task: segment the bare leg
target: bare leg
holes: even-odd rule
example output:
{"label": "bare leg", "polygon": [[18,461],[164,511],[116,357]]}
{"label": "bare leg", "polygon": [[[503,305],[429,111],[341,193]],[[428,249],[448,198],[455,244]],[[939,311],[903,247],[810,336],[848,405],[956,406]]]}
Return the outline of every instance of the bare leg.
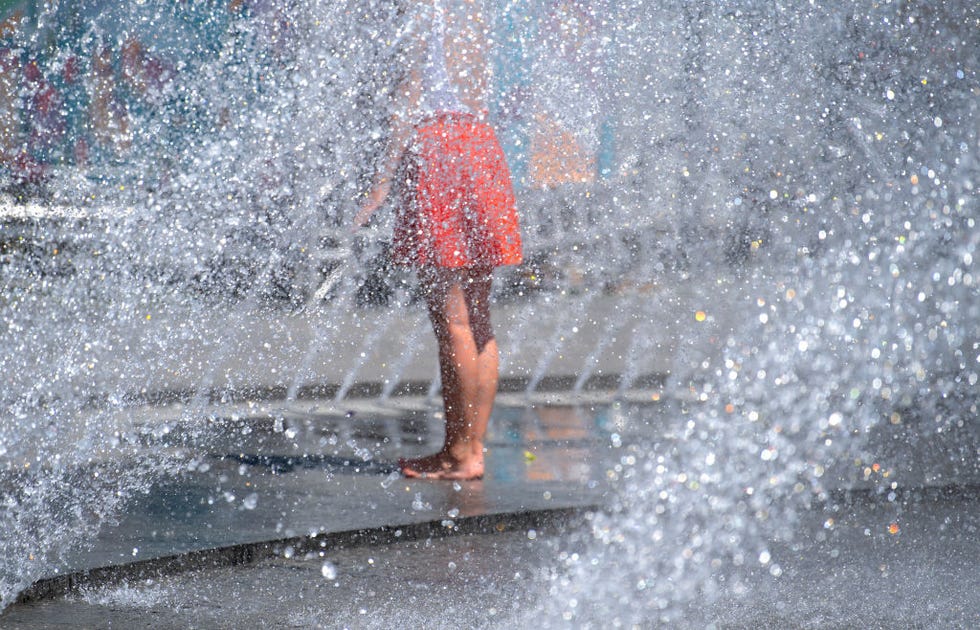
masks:
{"label": "bare leg", "polygon": [[420,276],[439,350],[439,358],[446,423],[446,433],[443,447],[438,453],[425,457],[400,461],[403,474],[408,477],[426,477],[440,479],[473,479],[482,477],[484,470],[484,438],[496,395],[499,365],[498,350],[490,322],[489,301],[492,276],[490,269],[474,269],[456,270],[432,269],[423,272]]}

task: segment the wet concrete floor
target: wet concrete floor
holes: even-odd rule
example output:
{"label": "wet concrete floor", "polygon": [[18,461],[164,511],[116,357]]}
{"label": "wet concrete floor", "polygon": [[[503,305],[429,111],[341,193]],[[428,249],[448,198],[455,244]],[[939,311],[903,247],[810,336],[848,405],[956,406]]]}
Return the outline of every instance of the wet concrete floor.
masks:
{"label": "wet concrete floor", "polygon": [[[611,627],[612,619],[597,616],[588,598],[580,593],[577,615],[570,623],[555,614],[561,608],[563,559],[576,552],[584,556],[598,552],[585,519],[577,523],[409,541],[272,558],[248,566],[215,568],[88,589],[60,598],[12,607],[0,619],[4,628],[383,628]],[[675,627],[760,628],[976,628],[980,622],[980,491],[923,495],[906,505],[906,526],[901,537],[866,533],[866,525],[878,520],[882,505],[870,496],[850,501],[833,534],[818,541],[826,514],[817,509],[805,515],[794,543],[771,548],[784,567],[778,578],[759,568],[746,568],[740,577],[744,592],[724,592],[689,605]],[[641,627],[655,626],[655,620],[630,618]]]}
{"label": "wet concrete floor", "polygon": [[440,446],[444,427],[440,413],[431,409],[404,411],[389,418],[357,419],[308,412],[278,421],[264,416],[240,418],[219,431],[199,432],[176,425],[167,435],[163,444],[179,444],[187,468],[179,476],[159,481],[146,496],[139,497],[116,526],[104,528],[94,546],[77,551],[65,564],[63,573],[108,565],[116,565],[200,550],[336,532],[499,514],[595,507],[601,503],[606,486],[600,483],[607,460],[614,455],[605,430],[595,424],[603,421],[603,411],[593,407],[556,407],[536,408],[499,406],[488,436],[486,473],[481,481],[456,482],[403,479],[397,472],[397,457],[432,453]]}
{"label": "wet concrete floor", "polygon": [[[356,413],[319,410],[228,418],[205,431],[175,423],[153,447],[179,450],[186,471],[160,482],[132,505],[117,525],[104,527],[94,545],[74,552],[61,569],[61,574],[108,566],[107,579],[8,608],[0,616],[0,628],[242,628],[250,625],[269,628],[508,627],[561,624],[562,578],[569,555],[601,554],[590,530],[590,513],[607,509],[617,487],[606,480],[622,455],[621,443],[654,439],[681,410],[677,404],[509,405],[504,401],[497,408],[488,438],[487,473],[483,480],[461,483],[404,480],[394,473],[395,457],[433,451],[441,439],[442,419],[430,406],[358,417]],[[980,628],[980,493],[976,486],[925,490],[904,500],[901,535],[888,534],[883,523],[893,506],[886,498],[857,489],[835,503],[836,526],[827,531],[825,506],[804,511],[792,543],[772,543],[772,554],[780,556],[781,576],[749,567],[739,582],[749,588],[721,594],[684,611],[686,627],[891,627]],[[192,557],[195,551],[235,547],[264,552],[185,563],[178,574],[152,565],[153,559]],[[608,627],[607,608],[581,598],[572,626]],[[381,528],[389,535],[352,543],[329,534]],[[561,515],[536,521],[525,516],[546,513]]]}

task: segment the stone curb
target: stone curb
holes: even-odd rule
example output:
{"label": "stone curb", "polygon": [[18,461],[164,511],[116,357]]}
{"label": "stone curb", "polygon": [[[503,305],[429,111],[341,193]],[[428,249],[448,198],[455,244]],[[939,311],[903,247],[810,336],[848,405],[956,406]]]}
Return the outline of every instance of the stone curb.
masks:
{"label": "stone curb", "polygon": [[142,580],[207,568],[243,566],[288,554],[299,556],[324,550],[387,545],[398,542],[463,535],[492,534],[523,529],[560,529],[587,521],[600,508],[596,505],[498,513],[397,525],[385,525],[378,527],[269,540],[198,550],[123,564],[104,566],[38,580],[18,595],[16,603],[22,604],[69,595],[82,589],[109,586],[132,580]]}

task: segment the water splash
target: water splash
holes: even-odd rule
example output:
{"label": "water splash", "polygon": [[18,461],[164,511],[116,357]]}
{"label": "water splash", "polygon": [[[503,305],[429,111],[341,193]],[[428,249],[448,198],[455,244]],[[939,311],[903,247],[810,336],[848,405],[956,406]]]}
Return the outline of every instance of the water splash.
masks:
{"label": "water splash", "polygon": [[[711,622],[710,603],[720,595],[745,596],[744,575],[762,572],[777,580],[782,571],[773,544],[792,539],[801,510],[833,502],[836,489],[861,487],[892,496],[896,487],[941,481],[921,474],[909,459],[890,458],[885,438],[896,425],[910,424],[916,450],[954,430],[957,436],[932,453],[952,474],[970,478],[977,473],[976,377],[979,342],[973,322],[980,311],[972,263],[977,244],[975,183],[977,175],[977,11],[966,5],[877,5],[874,10],[843,2],[829,6],[693,4],[672,14],[675,23],[644,20],[645,36],[632,50],[647,52],[670,41],[675,52],[649,64],[626,64],[640,73],[664,73],[673,60],[695,87],[664,92],[661,103],[678,94],[696,101],[658,111],[681,116],[697,132],[696,151],[680,164],[685,179],[698,171],[697,201],[739,226],[764,218],[765,235],[747,236],[745,255],[764,256],[765,264],[742,268],[749,280],[737,294],[741,320],[721,337],[719,350],[692,364],[677,363],[673,382],[690,387],[700,404],[683,404],[665,427],[622,448],[621,466],[609,472],[621,480],[614,512],[596,517],[591,529],[595,543],[552,581],[545,618],[573,620],[584,626]],[[642,437],[644,416],[636,413],[627,423]]]}
{"label": "water splash", "polygon": [[[976,338],[977,10],[970,2],[813,5],[807,2],[683,3],[571,2],[489,3],[504,51],[495,65],[501,94],[494,110],[519,184],[529,257],[506,299],[521,300],[507,363],[540,324],[557,323],[558,341],[541,344],[530,381],[541,382],[562,340],[592,300],[613,300],[625,313],[603,333],[628,335],[622,388],[637,380],[668,319],[676,350],[667,389],[693,394],[700,404],[680,409],[661,440],[626,442],[618,511],[595,522],[596,564],[570,568],[544,610],[594,619],[675,619],[693,598],[716,590],[726,567],[754,562],[773,567],[767,541],[790,534],[795,510],[825,497],[831,478],[864,478],[878,461],[876,443],[853,437],[891,426],[915,427],[920,441],[975,424]],[[234,331],[265,314],[269,339],[286,338],[284,316],[324,309],[313,340],[283,342],[291,361],[274,379],[294,400],[319,355],[370,354],[385,337],[379,328],[364,347],[339,333],[366,301],[412,303],[411,288],[392,298],[364,289],[366,275],[337,263],[339,249],[360,263],[379,259],[381,243],[353,243],[344,230],[386,135],[384,106],[406,15],[389,2],[130,3],[102,12],[99,3],[53,4],[38,12],[35,32],[13,36],[2,59],[24,70],[18,106],[41,114],[46,82],[59,87],[71,116],[93,120],[44,126],[4,144],[4,189],[18,219],[4,224],[0,444],[4,487],[2,604],[33,579],[58,567],[58,557],[111,519],[129,497],[182,467],[180,450],[148,450],[166,431],[134,403],[174,390],[185,403],[182,421],[196,427],[211,402],[254,380],[256,367],[232,365],[232,358],[253,348]],[[650,284],[691,282],[707,275],[720,278],[700,320],[659,303]],[[965,439],[950,461],[976,462],[975,443]],[[639,560],[629,568],[610,567],[620,550]],[[731,322],[714,316],[719,303],[738,306]],[[259,344],[255,362],[272,361],[273,351]],[[86,70],[90,86],[74,77],[72,67]],[[348,390],[357,372],[337,374]]]}

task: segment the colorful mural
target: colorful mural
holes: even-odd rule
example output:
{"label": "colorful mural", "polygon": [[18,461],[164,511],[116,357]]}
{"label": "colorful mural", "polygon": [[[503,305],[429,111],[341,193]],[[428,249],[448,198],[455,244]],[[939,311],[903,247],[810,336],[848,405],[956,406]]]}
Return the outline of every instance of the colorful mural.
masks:
{"label": "colorful mural", "polygon": [[0,168],[11,161],[16,152],[22,124],[20,106],[20,77],[23,72],[20,56],[17,51],[5,43],[16,38],[27,19],[27,2],[6,0],[0,0]]}

